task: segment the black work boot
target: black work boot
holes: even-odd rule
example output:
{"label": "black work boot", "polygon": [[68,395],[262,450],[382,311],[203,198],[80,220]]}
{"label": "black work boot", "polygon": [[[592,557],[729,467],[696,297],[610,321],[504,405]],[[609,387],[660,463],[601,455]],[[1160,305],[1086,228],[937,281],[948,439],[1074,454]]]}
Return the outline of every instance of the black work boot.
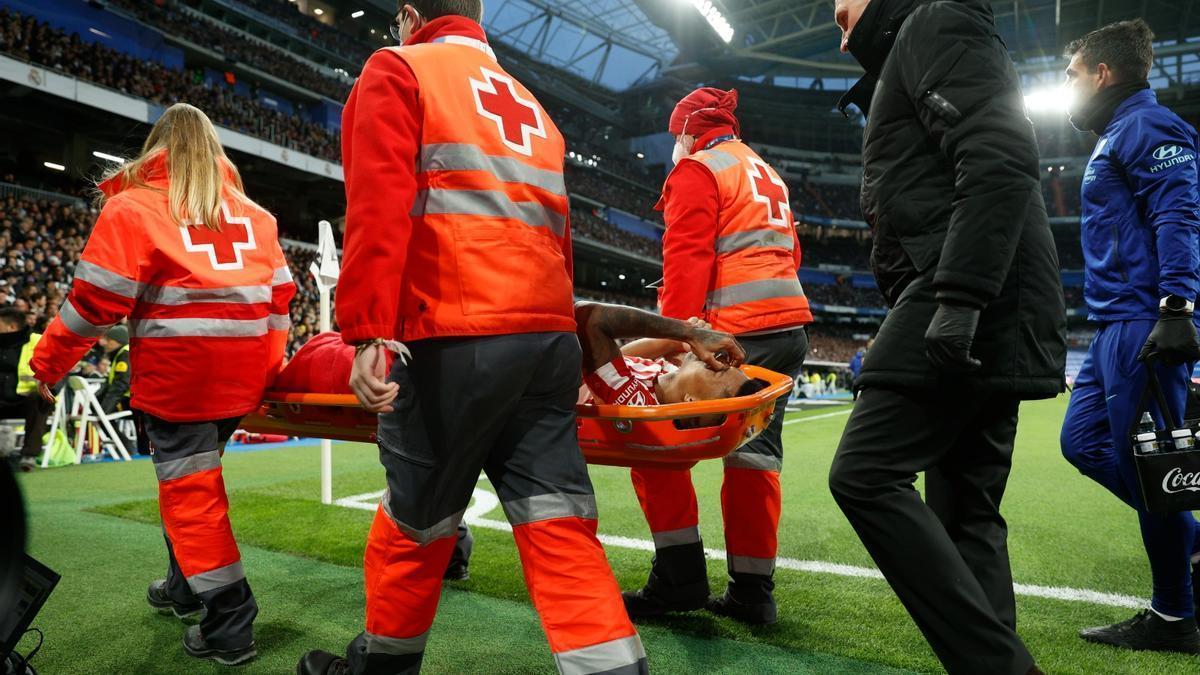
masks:
{"label": "black work boot", "polygon": [[160,579],[151,583],[147,590],[147,600],[151,607],[156,609],[162,614],[173,613],[177,618],[184,619],[199,616],[204,610],[204,606],[198,598],[194,598],[192,603],[178,603],[169,596],[166,589],[166,580]]}
{"label": "black work boot", "polygon": [[1080,637],[1087,641],[1133,650],[1163,651],[1200,654],[1200,633],[1194,620],[1167,621],[1151,610],[1147,608],[1130,619],[1111,625],[1085,629],[1080,632]]}
{"label": "black work boot", "polygon": [[753,603],[739,601],[728,590],[723,596],[710,598],[706,604],[706,609],[714,614],[728,617],[748,625],[770,625],[777,622],[777,606],[772,598],[769,602]]}
{"label": "black work boot", "polygon": [[347,660],[334,654],[320,650],[313,650],[306,653],[301,659],[296,668],[296,675],[346,675],[350,674],[350,668]]}
{"label": "black work boot", "polygon": [[235,666],[247,663],[257,656],[256,646],[254,642],[243,648],[223,650],[211,646],[205,640],[198,625],[192,625],[186,629],[183,638],[184,648],[188,655],[197,658],[213,660],[223,665]]}

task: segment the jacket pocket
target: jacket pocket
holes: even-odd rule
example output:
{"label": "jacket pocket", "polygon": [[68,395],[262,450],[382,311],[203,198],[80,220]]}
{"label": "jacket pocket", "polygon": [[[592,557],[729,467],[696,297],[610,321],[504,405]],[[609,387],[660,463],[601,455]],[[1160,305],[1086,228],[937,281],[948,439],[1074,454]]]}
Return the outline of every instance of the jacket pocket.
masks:
{"label": "jacket pocket", "polygon": [[456,225],[454,243],[463,315],[533,314],[572,316],[573,296],[563,253],[552,234],[526,226],[483,225],[477,224]]}

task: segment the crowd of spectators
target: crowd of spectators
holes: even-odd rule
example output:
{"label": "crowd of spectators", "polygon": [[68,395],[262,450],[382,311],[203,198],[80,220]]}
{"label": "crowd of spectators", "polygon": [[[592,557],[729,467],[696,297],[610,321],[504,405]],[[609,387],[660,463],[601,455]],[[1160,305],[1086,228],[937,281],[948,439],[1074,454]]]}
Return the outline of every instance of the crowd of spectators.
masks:
{"label": "crowd of spectators", "polygon": [[881,308],[887,305],[876,287],[866,288],[853,286],[848,278],[839,278],[837,284],[805,284],[805,292],[810,302],[826,305],[834,305],[852,307]]}
{"label": "crowd of spectators", "polygon": [[636,188],[594,169],[577,166],[570,162],[566,162],[564,175],[566,184],[570,191],[635,215],[645,220],[662,224],[662,214],[652,209],[659,198],[650,191]]}
{"label": "crowd of spectators", "polygon": [[243,36],[214,20],[184,13],[173,8],[139,0],[110,0],[110,3],[131,12],[140,20],[165,32],[220,53],[230,61],[243,63],[296,85],[328,97],[339,102],[346,101],[351,85],[323,73],[291,56],[284,50]]}
{"label": "crowd of spectators", "polygon": [[658,260],[662,258],[661,241],[640,236],[621,229],[611,224],[587,208],[571,208],[571,227],[573,236],[600,242]]}
{"label": "crowd of spectators", "polygon": [[252,98],[237,95],[231,87],[205,85],[202,72],[170,69],[151,61],[143,61],[107,47],[82,41],[77,33],[70,35],[34,18],[0,8],[0,51],[30,62],[165,106],[180,102],[190,103],[204,110],[216,124],[260,138],[284,147],[334,161],[340,161],[340,136],[295,114],[289,115],[261,104]]}
{"label": "crowd of spectators", "polygon": [[792,183],[790,193],[794,218],[800,220],[804,215],[861,221],[863,217],[859,201],[860,191],[858,185],[827,184],[817,183],[807,180],[800,184]]}
{"label": "crowd of spectators", "polygon": [[809,340],[809,348],[806,361],[828,361],[847,363],[859,349],[864,348],[869,335],[874,332],[874,328],[853,325],[818,322],[809,325],[806,329]]}
{"label": "crowd of spectators", "polygon": [[361,40],[339,30],[301,12],[298,6],[292,0],[231,0],[231,4],[247,7],[272,18],[292,28],[307,40],[354,63],[363,63],[373,50]]}
{"label": "crowd of spectators", "polygon": [[[837,265],[860,270],[868,269],[872,242],[865,232],[856,232],[850,236],[836,236],[818,227],[801,231],[799,237],[802,254],[802,265],[806,267],[816,267],[822,265]],[[844,234],[845,230],[838,233]]]}

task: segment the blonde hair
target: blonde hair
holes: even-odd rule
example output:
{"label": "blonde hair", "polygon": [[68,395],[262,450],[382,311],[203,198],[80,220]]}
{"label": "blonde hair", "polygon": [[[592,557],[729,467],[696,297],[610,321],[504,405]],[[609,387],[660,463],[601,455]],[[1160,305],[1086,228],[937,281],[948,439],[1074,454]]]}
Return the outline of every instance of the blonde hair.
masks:
{"label": "blonde hair", "polygon": [[[169,185],[167,190],[170,216],[176,225],[204,226],[212,230],[221,230],[221,203],[223,198],[231,197],[257,207],[245,194],[240,174],[224,152],[212,122],[202,110],[186,103],[177,103],[168,108],[151,129],[139,156],[106,174],[101,182],[115,178],[125,186],[157,189],[146,184],[143,173],[145,163],[165,150]],[[105,198],[102,193],[98,198],[98,206],[102,206]]]}

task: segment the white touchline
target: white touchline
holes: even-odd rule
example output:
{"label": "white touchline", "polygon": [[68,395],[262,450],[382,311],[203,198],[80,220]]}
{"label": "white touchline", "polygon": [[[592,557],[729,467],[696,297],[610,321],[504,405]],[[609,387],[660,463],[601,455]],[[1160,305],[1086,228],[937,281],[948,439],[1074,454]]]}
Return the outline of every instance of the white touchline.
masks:
{"label": "white touchline", "polygon": [[783,425],[788,425],[815,420],[849,414],[852,410],[852,406],[846,409],[817,415],[793,419],[784,421]]}
{"label": "white touchline", "polygon": [[[1014,590],[1018,595],[1125,608],[1143,608],[1149,605],[1147,600],[1131,596],[1083,589],[1014,583]],[[795,571],[862,578],[883,579],[882,573],[878,569],[829,562],[781,558],[776,559],[776,567]],[[470,526],[503,531],[511,531],[512,527],[508,522],[482,517],[500,506],[499,499],[492,492],[476,488],[473,493],[472,502],[464,514],[464,521]],[[334,505],[370,511],[375,511],[383,494],[382,490],[342,498],[334,501]],[[653,541],[614,535],[599,534],[598,538],[604,545],[637,550],[654,551]],[[708,558],[716,560],[725,560],[726,552],[720,549],[706,548],[705,553]]]}

